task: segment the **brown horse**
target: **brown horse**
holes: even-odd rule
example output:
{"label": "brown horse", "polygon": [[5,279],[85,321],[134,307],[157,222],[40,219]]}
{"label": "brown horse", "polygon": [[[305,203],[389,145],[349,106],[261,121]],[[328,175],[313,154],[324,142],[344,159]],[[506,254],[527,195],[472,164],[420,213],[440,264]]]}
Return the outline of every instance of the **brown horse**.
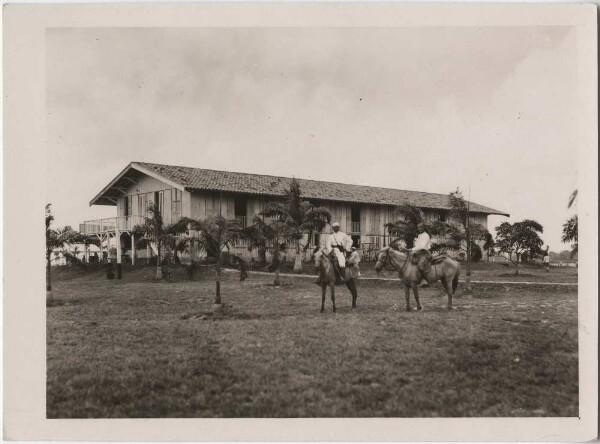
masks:
{"label": "brown horse", "polygon": [[[328,285],[330,288],[331,298],[333,306],[333,312],[336,312],[335,297],[335,290],[337,273],[330,258],[320,250],[315,256],[315,263],[319,272],[320,284],[322,291],[322,302],[320,312],[323,314],[326,295],[326,289]],[[356,277],[357,272],[353,268],[351,264],[347,264],[345,268],[345,283],[352,295],[352,309],[356,309],[357,293]]]}
{"label": "brown horse", "polygon": [[385,265],[389,263],[398,273],[405,286],[406,310],[410,312],[410,289],[412,288],[417,305],[418,310],[422,309],[419,299],[418,290],[417,286],[424,276],[430,284],[435,282],[441,280],[448,296],[448,309],[452,310],[452,299],[457,286],[460,273],[460,264],[451,258],[445,257],[433,261],[429,273],[426,275],[418,269],[417,265],[412,263],[412,253],[409,251],[399,251],[386,247],[378,253],[378,258],[375,268],[378,274]]}

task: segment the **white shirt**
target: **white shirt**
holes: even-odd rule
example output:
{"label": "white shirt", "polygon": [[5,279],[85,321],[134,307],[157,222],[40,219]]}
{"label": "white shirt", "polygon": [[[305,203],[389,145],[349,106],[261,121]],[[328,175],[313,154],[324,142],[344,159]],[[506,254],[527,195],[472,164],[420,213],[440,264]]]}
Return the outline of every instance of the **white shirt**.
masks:
{"label": "white shirt", "polygon": [[547,255],[543,257],[543,263],[549,263],[550,261],[550,257]]}
{"label": "white shirt", "polygon": [[326,241],[326,247],[327,251],[331,251],[337,245],[342,246],[343,250],[350,251],[353,243],[352,239],[344,233],[340,231],[336,232],[338,233],[334,232],[329,236]]}
{"label": "white shirt", "polygon": [[414,242],[413,251],[421,250],[425,250],[430,251],[431,247],[431,239],[428,233],[427,232],[423,232],[418,235]]}
{"label": "white shirt", "polygon": [[353,251],[348,261],[348,263],[358,265],[360,262],[360,257],[358,251]]}

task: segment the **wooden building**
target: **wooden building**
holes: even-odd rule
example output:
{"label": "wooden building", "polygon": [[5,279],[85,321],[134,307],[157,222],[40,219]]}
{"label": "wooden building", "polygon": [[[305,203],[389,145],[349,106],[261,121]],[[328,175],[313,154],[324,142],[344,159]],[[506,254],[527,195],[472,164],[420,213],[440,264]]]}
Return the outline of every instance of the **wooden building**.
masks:
{"label": "wooden building", "polygon": [[[263,209],[266,202],[281,199],[290,186],[292,178],[137,162],[132,162],[90,201],[90,205],[108,205],[117,207],[116,217],[107,219],[83,222],[80,227],[81,232],[97,235],[109,242],[119,239],[114,245],[118,250],[124,249],[132,258],[144,256],[145,252],[135,252],[135,240],[131,242],[131,230],[135,225],[142,224],[153,202],[159,203],[165,224],[174,223],[183,216],[202,219],[219,212],[226,218],[238,218],[244,227]],[[395,208],[402,203],[409,203],[421,208],[427,220],[446,220],[449,211],[448,195],[301,179],[298,180],[303,198],[328,209],[332,215],[332,221],[338,221],[343,231],[352,236],[356,244],[365,252],[373,251],[388,244],[390,240],[384,227],[386,223],[400,219]],[[507,213],[474,203],[470,203],[474,221],[487,227],[487,217],[492,214],[509,216]],[[323,234],[330,232],[328,226]]]}

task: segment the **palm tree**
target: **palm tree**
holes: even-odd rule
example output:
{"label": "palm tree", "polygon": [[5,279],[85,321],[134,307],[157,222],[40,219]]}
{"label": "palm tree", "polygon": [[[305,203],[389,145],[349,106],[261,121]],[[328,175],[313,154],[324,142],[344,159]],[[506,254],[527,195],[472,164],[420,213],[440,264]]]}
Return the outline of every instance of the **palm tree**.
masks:
{"label": "palm tree", "polygon": [[294,226],[289,224],[284,220],[276,218],[270,218],[265,221],[262,216],[255,216],[252,225],[242,230],[241,236],[248,241],[248,250],[258,250],[260,256],[261,250],[265,257],[266,262],[266,251],[269,249],[272,255],[272,259],[269,271],[275,271],[274,286],[281,286],[280,275],[281,257],[285,250],[287,240],[293,237],[297,232]]}
{"label": "palm tree", "polygon": [[216,258],[216,290],[214,304],[220,306],[222,302],[220,288],[221,264],[224,251],[229,249],[240,238],[241,232],[241,227],[240,222],[236,219],[228,220],[218,213],[204,220],[199,220],[184,218],[182,223],[189,224],[189,228],[198,232],[198,242],[201,249]]}
{"label": "palm tree", "polygon": [[395,236],[403,240],[407,248],[412,248],[414,239],[418,236],[419,233],[417,227],[419,223],[424,223],[423,212],[417,207],[408,203],[404,203],[397,207],[395,212],[400,216],[400,219],[394,222],[390,222],[385,225],[390,235]]}
{"label": "palm tree", "polygon": [[567,221],[563,226],[562,236],[561,241],[564,243],[572,243],[571,257],[575,256],[578,252],[578,217],[579,216],[575,215],[570,218]]}
{"label": "palm tree", "polygon": [[457,188],[455,191],[450,193],[448,202],[450,207],[450,221],[448,225],[450,228],[450,240],[455,243],[457,249],[465,250],[466,256],[466,267],[465,292],[472,292],[471,279],[471,264],[474,249],[478,249],[476,242],[485,240],[489,234],[488,230],[482,225],[471,221],[470,202],[465,200],[461,191]]}
{"label": "palm tree", "polygon": [[156,280],[162,280],[161,257],[162,259],[165,251],[169,252],[175,249],[177,240],[176,235],[187,230],[187,224],[180,222],[170,225],[165,225],[162,216],[159,204],[155,202],[149,210],[150,217],[145,217],[144,225],[134,227],[134,232],[137,233],[136,238],[142,233],[148,240],[154,244],[157,253],[156,274]]}
{"label": "palm tree", "polygon": [[285,243],[292,242],[296,250],[296,255],[294,267],[294,272],[301,273],[303,269],[303,258],[310,244],[309,237],[315,232],[320,232],[331,220],[331,215],[328,210],[322,207],[316,206],[301,198],[301,191],[299,183],[296,179],[292,179],[289,190],[286,191],[284,198],[282,202],[274,202],[268,203],[260,215],[274,220],[285,225],[286,227],[281,226],[281,232],[285,232],[286,236]]}
{"label": "palm tree", "polygon": [[47,266],[46,282],[47,298],[52,300],[51,271],[51,256],[53,251],[57,248],[61,248],[68,244],[72,243],[78,233],[75,232],[68,226],[62,229],[56,230],[52,229],[51,225],[54,219],[51,210],[51,204],[46,204],[45,209],[46,244],[46,268]]}

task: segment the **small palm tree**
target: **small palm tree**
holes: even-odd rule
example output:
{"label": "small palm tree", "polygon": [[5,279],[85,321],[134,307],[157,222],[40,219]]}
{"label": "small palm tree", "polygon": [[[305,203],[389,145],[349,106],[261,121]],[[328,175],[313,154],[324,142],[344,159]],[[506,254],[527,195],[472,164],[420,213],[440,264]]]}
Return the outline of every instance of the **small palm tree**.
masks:
{"label": "small palm tree", "polygon": [[170,225],[165,225],[162,216],[158,203],[154,203],[149,210],[150,217],[146,217],[143,226],[136,226],[134,229],[137,238],[141,233],[155,246],[157,254],[156,273],[156,280],[162,280],[161,258],[163,258],[165,252],[170,252],[174,250],[177,242],[176,235],[186,230],[187,226],[179,221],[178,223]]}
{"label": "small palm tree", "polygon": [[73,243],[78,233],[75,232],[68,226],[62,229],[55,230],[50,227],[54,219],[51,209],[51,204],[47,204],[45,208],[46,246],[46,282],[47,298],[52,299],[51,270],[52,252],[58,248],[63,248],[65,245]]}
{"label": "small palm tree", "polygon": [[461,190],[457,189],[449,194],[448,201],[450,208],[449,214],[451,222],[448,224],[451,230],[450,237],[455,244],[457,249],[463,250],[466,254],[466,265],[465,292],[472,292],[471,281],[471,265],[473,253],[476,248],[479,254],[480,252],[479,248],[475,242],[485,240],[489,232],[483,225],[471,221],[470,202],[464,200]]}
{"label": "small palm tree", "polygon": [[301,198],[301,191],[299,183],[296,179],[292,179],[289,190],[286,191],[284,198],[282,202],[272,202],[268,203],[260,215],[274,220],[281,224],[286,225],[279,227],[278,231],[286,234],[285,243],[292,242],[296,250],[296,255],[294,267],[294,272],[301,273],[303,269],[303,258],[310,244],[309,237],[315,232],[320,232],[331,220],[331,215],[327,209],[315,205]]}
{"label": "small palm tree", "polygon": [[281,220],[277,218],[272,218],[265,220],[260,216],[254,216],[253,224],[242,231],[242,237],[248,241],[248,249],[253,250],[264,251],[271,250],[272,258],[270,270],[275,272],[274,286],[280,286],[280,271],[282,254],[285,252],[286,242],[294,236],[297,231],[294,226],[290,224],[285,220]]}
{"label": "small palm tree", "polygon": [[201,249],[212,256],[216,259],[216,290],[214,304],[221,305],[222,303],[220,287],[222,286],[220,281],[222,260],[224,251],[228,250],[240,239],[241,233],[241,227],[240,222],[236,219],[229,220],[224,218],[221,214],[217,214],[204,220],[198,220],[185,218],[182,223],[188,224],[190,229],[198,232],[198,243]]}
{"label": "small palm tree", "polygon": [[422,211],[417,207],[408,203],[404,203],[396,208],[396,213],[401,217],[398,221],[390,222],[385,225],[390,235],[397,237],[403,241],[407,248],[412,248],[414,240],[419,234],[417,227],[419,223],[424,223],[424,219]]}
{"label": "small palm tree", "polygon": [[561,241],[564,243],[572,243],[571,248],[571,257],[574,257],[578,252],[578,217],[579,216],[575,215],[570,218],[567,221],[563,226]]}

